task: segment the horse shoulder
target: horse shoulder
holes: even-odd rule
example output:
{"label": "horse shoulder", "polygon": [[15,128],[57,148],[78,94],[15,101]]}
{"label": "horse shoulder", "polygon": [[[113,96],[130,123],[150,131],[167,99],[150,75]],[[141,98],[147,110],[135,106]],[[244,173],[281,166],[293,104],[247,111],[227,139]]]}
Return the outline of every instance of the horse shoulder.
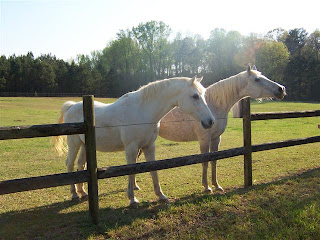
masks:
{"label": "horse shoulder", "polygon": [[227,118],[220,118],[219,120],[218,118],[214,125],[212,129],[211,130],[211,138],[216,138],[222,135],[225,131],[227,124]]}

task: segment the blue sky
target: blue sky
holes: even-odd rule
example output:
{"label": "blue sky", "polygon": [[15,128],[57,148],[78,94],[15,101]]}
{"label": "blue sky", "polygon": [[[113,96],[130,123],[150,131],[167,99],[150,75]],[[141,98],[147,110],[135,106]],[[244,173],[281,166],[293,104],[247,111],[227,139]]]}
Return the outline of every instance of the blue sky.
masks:
{"label": "blue sky", "polygon": [[216,28],[223,28],[227,30],[235,30],[244,35],[251,33],[265,34],[269,30],[279,27],[289,30],[290,29],[304,27],[309,33],[320,28],[319,13],[320,5],[319,1],[312,0],[296,1],[269,0],[265,1],[233,0],[218,1],[214,0],[195,0],[191,1],[169,0],[154,1],[150,0],[89,0],[85,1],[79,0],[22,0],[18,1],[0,0],[0,55],[8,56],[13,54],[20,55],[32,51],[36,57],[42,54],[50,53],[65,60],[75,58],[77,54],[89,54],[94,50],[102,50],[108,42],[115,38],[120,29],[130,29],[140,23],[152,20],[163,21],[171,27],[174,36],[177,31],[186,34],[199,34],[205,38],[209,37],[210,31]]}

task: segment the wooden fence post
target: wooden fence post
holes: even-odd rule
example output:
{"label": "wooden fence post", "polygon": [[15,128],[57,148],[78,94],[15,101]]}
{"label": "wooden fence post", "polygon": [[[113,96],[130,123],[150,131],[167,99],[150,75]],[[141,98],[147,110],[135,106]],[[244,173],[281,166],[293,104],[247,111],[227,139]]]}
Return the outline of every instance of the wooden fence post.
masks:
{"label": "wooden fence post", "polygon": [[84,121],[87,128],[85,134],[85,146],[86,150],[87,168],[89,175],[88,183],[88,187],[89,209],[92,220],[94,224],[98,224],[98,212],[99,208],[98,201],[98,188],[97,171],[96,150],[95,127],[94,102],[92,94],[88,96],[83,96],[83,103]]}
{"label": "wooden fence post", "polygon": [[248,97],[243,100],[242,108],[243,114],[243,141],[245,150],[244,159],[244,186],[247,187],[252,186],[252,151],[251,130],[251,118],[250,101],[250,97]]}

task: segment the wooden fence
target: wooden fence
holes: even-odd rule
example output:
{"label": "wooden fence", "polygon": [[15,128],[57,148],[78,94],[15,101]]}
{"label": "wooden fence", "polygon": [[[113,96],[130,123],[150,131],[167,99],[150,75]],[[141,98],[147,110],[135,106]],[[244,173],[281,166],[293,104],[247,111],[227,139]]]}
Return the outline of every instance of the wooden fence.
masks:
{"label": "wooden fence", "polygon": [[84,182],[88,182],[89,208],[92,219],[96,225],[98,222],[98,195],[97,172],[96,153],[95,130],[95,120],[93,106],[93,96],[83,96],[83,104],[84,122],[78,123],[72,123],[26,126],[2,127],[0,129],[0,140],[17,139],[26,138],[43,137],[63,135],[81,134],[85,134],[85,140],[87,163],[87,170],[82,172],[76,172],[51,175],[36,177],[3,181],[0,182],[0,195],[5,194],[38,189],[60,186]]}
{"label": "wooden fence", "polygon": [[69,173],[58,174],[20,179],[8,180],[0,182],[0,195],[18,192],[66,185],[84,182],[88,182],[89,208],[93,223],[98,224],[98,179],[108,178],[172,168],[228,158],[244,155],[244,187],[252,186],[252,152],[262,151],[310,143],[320,142],[320,136],[276,142],[268,143],[257,145],[252,145],[251,138],[251,121],[262,120],[320,116],[320,110],[303,112],[262,113],[251,114],[250,109],[250,98],[242,100],[243,135],[244,143],[243,147],[236,148],[210,153],[187,156],[155,161],[102,168],[97,168],[96,158],[94,114],[93,107],[93,96],[84,96],[84,123],[71,123],[31,126],[13,127],[0,128],[0,140],[39,137],[78,134],[85,134],[87,161],[87,170]]}
{"label": "wooden fence", "polygon": [[252,145],[251,134],[251,121],[263,120],[280,119],[292,118],[313,117],[320,116],[320,110],[311,111],[293,112],[283,112],[275,113],[277,112],[265,113],[256,113],[252,114],[250,108],[250,98],[246,98],[240,101],[241,109],[240,111],[243,119],[243,135],[245,152],[244,155],[244,187],[252,186],[252,152],[256,152],[280,148],[293,146],[311,143],[320,142],[320,136],[311,137],[299,139],[293,139],[284,141],[267,143],[258,145]]}

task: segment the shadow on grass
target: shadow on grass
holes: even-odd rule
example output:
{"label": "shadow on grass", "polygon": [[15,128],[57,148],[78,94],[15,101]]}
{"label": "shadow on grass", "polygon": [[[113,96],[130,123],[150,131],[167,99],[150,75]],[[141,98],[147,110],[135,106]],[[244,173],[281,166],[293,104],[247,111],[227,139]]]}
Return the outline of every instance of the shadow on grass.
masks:
{"label": "shadow on grass", "polygon": [[[61,202],[50,205],[19,211],[13,211],[0,214],[0,239],[86,239],[90,236],[102,235],[108,239],[107,231],[126,225],[131,225],[136,219],[157,219],[160,212],[172,206],[182,206],[187,203],[195,205],[212,200],[220,202],[224,199],[229,198],[235,195],[245,196],[252,191],[263,191],[268,188],[274,186],[290,185],[292,181],[298,182],[307,182],[314,178],[320,178],[320,168],[306,171],[299,174],[268,183],[259,184],[247,189],[241,188],[228,190],[226,194],[192,194],[174,201],[168,205],[156,203],[144,202],[136,209],[126,207],[117,209],[107,208],[100,209],[99,214],[99,218],[100,224],[97,226],[92,224],[88,211],[71,212],[65,211],[70,208],[80,203],[69,201]],[[297,199],[296,194],[289,194],[288,198],[292,203],[292,211],[295,208],[302,208],[311,201],[319,197],[319,189],[315,189],[315,193],[307,197]],[[258,206],[269,208],[273,196],[269,195],[264,198],[250,199]],[[275,208],[274,213],[281,212],[281,206],[275,205],[271,208]],[[255,212],[249,216],[255,218]],[[258,233],[261,229],[252,230]],[[118,191],[126,191],[122,189]]]}

